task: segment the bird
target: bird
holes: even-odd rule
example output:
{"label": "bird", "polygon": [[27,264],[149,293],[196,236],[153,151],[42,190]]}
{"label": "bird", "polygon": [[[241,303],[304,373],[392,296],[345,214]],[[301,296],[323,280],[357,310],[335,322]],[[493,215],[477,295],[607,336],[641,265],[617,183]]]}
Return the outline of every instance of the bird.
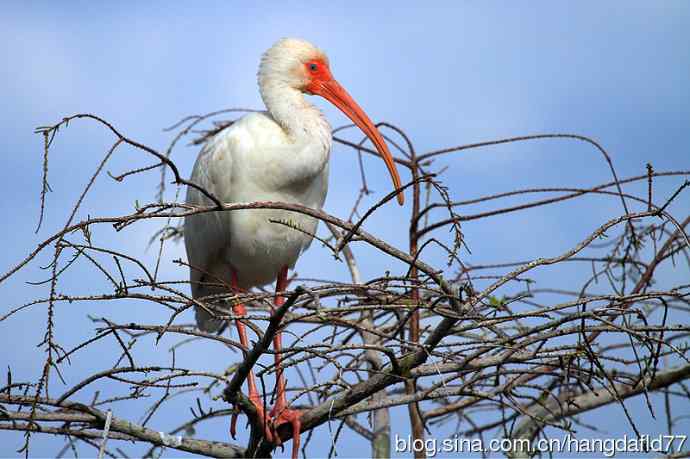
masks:
{"label": "bird", "polygon": [[[384,138],[367,115],[332,75],[329,60],[324,52],[304,39],[284,38],[279,40],[262,55],[257,76],[259,91],[267,111],[248,113],[206,141],[196,160],[190,180],[197,187],[187,187],[186,203],[191,206],[212,206],[213,202],[199,187],[224,203],[246,203],[260,201],[274,201],[297,204],[319,210],[323,208],[328,188],[329,160],[332,143],[332,128],[322,113],[304,95],[321,96],[342,111],[371,140],[390,173],[399,205],[404,203],[400,177]],[[229,292],[234,294],[276,282],[273,310],[284,304],[288,270],[293,269],[298,258],[310,244],[317,227],[318,219],[300,213],[274,209],[246,209],[197,213],[185,218],[183,231],[189,267],[192,296],[199,303],[194,307],[197,327],[206,332],[219,332],[226,322],[211,312],[211,308],[200,307],[204,299]],[[266,428],[265,438],[280,445],[277,429],[281,424],[291,423],[293,438],[292,458],[296,459],[300,438],[300,412],[290,408],[287,402],[281,363],[281,335],[278,331],[273,341],[276,370],[276,403],[267,418],[251,371],[247,379],[249,398]],[[247,314],[244,304],[233,304],[232,310],[241,345],[248,351],[249,342],[242,318]],[[229,430],[234,438],[236,417]],[[290,225],[276,223],[289,221]]]}

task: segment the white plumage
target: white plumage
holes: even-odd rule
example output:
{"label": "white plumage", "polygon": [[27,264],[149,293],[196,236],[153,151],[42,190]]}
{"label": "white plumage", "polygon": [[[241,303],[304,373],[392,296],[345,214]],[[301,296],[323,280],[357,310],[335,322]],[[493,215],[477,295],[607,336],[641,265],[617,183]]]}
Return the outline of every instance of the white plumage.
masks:
{"label": "white plumage", "polygon": [[[277,201],[295,203],[318,209],[323,206],[328,186],[328,161],[330,149],[330,128],[322,117],[317,125],[321,131],[317,137],[307,135],[291,138],[269,113],[254,113],[246,116],[216,135],[200,153],[193,170],[191,181],[203,187],[223,202]],[[264,209],[206,213],[187,218],[184,231],[193,296],[197,298],[228,291],[219,285],[218,279],[230,280],[231,267],[236,270],[240,289],[248,289],[273,282],[282,267],[293,268],[300,253],[308,247],[312,239],[305,233],[313,234],[317,225],[316,219],[294,212]],[[223,321],[213,319],[202,309],[198,308],[196,314],[199,327],[208,331],[218,330]],[[190,187],[187,194],[187,203],[195,205],[212,205],[211,201],[199,191]],[[298,231],[275,221],[290,222],[305,232]]]}
{"label": "white plumage", "polygon": [[[226,203],[268,201],[295,203],[316,209],[323,207],[328,185],[328,163],[331,146],[331,128],[319,110],[305,99],[304,93],[322,96],[342,110],[371,139],[387,165],[396,188],[400,188],[400,180],[392,158],[381,135],[363,111],[332,76],[327,58],[324,53],[304,40],[283,38],[263,55],[258,75],[259,87],[267,112],[246,115],[213,137],[200,152],[190,180]],[[280,210],[253,209],[199,214],[185,218],[184,236],[190,270],[190,279],[193,297],[202,302],[206,296],[227,292],[227,284],[233,289],[245,290],[277,281],[275,306],[285,301],[279,293],[285,288],[288,268],[293,268],[300,254],[309,246],[318,220],[299,213]],[[280,424],[291,423],[293,430],[293,458],[296,458],[300,429],[299,412],[288,408],[280,361],[281,336],[279,332],[274,340],[277,375],[277,398],[265,436],[270,441],[281,442],[275,430]],[[207,331],[217,331],[224,322],[201,308],[196,309],[198,327]],[[249,395],[261,418],[266,419],[252,373],[248,377]],[[211,201],[196,189],[189,187],[186,202],[191,205],[211,206]],[[248,347],[245,326],[238,319],[237,326],[242,345]],[[244,306],[235,304],[232,311],[237,316],[244,316]],[[230,429],[234,436],[235,418]],[[275,223],[270,220],[286,222],[290,225]],[[402,205],[403,197],[399,192],[398,200]]]}

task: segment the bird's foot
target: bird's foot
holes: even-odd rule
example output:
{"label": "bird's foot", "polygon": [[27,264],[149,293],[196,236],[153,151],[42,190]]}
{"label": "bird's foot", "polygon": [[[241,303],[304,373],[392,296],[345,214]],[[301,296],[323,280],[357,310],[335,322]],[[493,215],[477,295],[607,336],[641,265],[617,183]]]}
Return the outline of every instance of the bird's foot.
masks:
{"label": "bird's foot", "polygon": [[292,436],[293,444],[291,458],[293,459],[297,459],[300,444],[301,424],[301,411],[299,410],[292,409],[286,406],[282,407],[275,405],[270,414],[273,419],[274,436],[276,445],[281,447],[282,443],[282,440],[278,432],[279,427],[284,424],[290,424],[292,428]]}
{"label": "bird's foot", "polygon": [[[256,410],[258,420],[263,429],[265,438],[269,442],[273,443],[274,434],[273,424],[272,420],[267,417],[265,413],[263,404],[261,400],[258,396],[254,397],[250,394],[249,398]],[[237,411],[231,415],[230,433],[233,440],[236,438],[236,427],[239,411]]]}

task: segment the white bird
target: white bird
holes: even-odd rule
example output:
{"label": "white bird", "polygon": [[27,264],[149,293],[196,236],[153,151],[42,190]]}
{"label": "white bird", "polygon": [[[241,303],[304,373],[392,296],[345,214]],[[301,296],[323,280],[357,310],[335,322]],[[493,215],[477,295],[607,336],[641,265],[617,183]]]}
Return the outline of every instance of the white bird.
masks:
{"label": "white bird", "polygon": [[[319,110],[305,99],[304,94],[319,95],[334,104],[368,136],[386,163],[396,189],[402,186],[392,157],[381,135],[365,113],[332,76],[326,54],[302,39],[287,38],[278,41],[263,55],[258,72],[258,86],[267,111],[246,115],[214,136],[201,151],[194,166],[191,181],[203,188],[225,203],[272,201],[300,204],[315,209],[322,209],[328,188],[328,164],[332,140],[331,127]],[[228,292],[221,284],[227,282],[236,293],[277,281],[274,308],[284,303],[281,293],[286,289],[288,268],[293,268],[299,256],[309,245],[317,226],[317,220],[300,213],[278,210],[261,209],[203,213],[187,217],[184,224],[184,234],[190,272],[190,280],[193,297],[202,301],[207,296]],[[281,338],[279,332],[274,340],[277,375],[277,401],[270,415],[272,427],[264,433],[269,441],[281,442],[275,430],[280,424],[291,423],[293,431],[293,459],[297,456],[300,429],[299,412],[288,407],[281,365]],[[211,332],[219,330],[224,322],[198,306],[195,318],[200,329]],[[263,421],[267,421],[252,373],[248,378],[249,397]],[[186,203],[197,206],[209,206],[213,203],[197,189],[188,187]],[[242,346],[248,349],[249,344],[244,324],[237,318],[236,324]],[[240,304],[233,306],[234,317],[244,317],[246,308]],[[289,221],[302,231],[269,221]],[[397,195],[399,203],[403,203],[403,193]],[[234,419],[230,430],[234,437]]]}

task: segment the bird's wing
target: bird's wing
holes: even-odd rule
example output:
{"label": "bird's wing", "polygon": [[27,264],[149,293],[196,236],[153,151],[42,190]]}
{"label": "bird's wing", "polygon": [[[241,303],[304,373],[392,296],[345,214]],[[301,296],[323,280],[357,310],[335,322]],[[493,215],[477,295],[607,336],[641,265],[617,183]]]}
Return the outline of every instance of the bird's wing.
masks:
{"label": "bird's wing", "polygon": [[[209,283],[218,284],[220,275],[228,281],[229,267],[223,269],[223,252],[229,244],[230,233],[221,220],[221,214],[217,212],[208,212],[186,217],[184,224],[184,237],[190,271],[191,290],[194,298],[201,298],[205,296],[227,291],[221,286],[206,285]],[[203,188],[223,202],[226,202],[230,193],[232,168],[234,155],[232,151],[236,131],[230,126],[217,134],[203,147],[196,161],[190,181]],[[196,318],[198,326],[204,331],[217,331],[223,325],[223,321],[214,318],[203,309],[197,307]],[[200,191],[192,187],[187,188],[186,204],[201,206],[210,206],[214,203]]]}

